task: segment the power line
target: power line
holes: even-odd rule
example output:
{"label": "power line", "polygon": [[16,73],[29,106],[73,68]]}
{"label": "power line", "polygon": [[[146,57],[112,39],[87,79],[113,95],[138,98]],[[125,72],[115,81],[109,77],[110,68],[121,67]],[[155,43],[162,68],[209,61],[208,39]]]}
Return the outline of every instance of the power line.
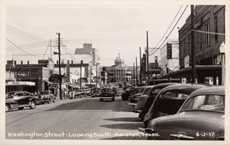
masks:
{"label": "power line", "polygon": [[180,20],[184,14],[186,10],[188,7],[188,5],[186,5],[186,6],[181,14],[174,25],[169,33],[162,42],[160,46],[158,47],[157,48],[154,52],[149,55],[152,55],[157,51],[163,46],[165,42],[171,34],[177,25]]}
{"label": "power line", "polygon": [[7,38],[6,39],[7,41],[11,43],[14,47],[19,49],[24,52],[26,52],[26,53],[31,55],[34,56],[35,56],[35,55],[29,52],[18,46],[12,41]]}
{"label": "power line", "polygon": [[173,24],[180,12],[183,7],[183,5],[181,5],[181,6],[172,20],[171,23],[166,30],[162,37],[158,42],[159,43],[157,43],[155,48],[158,48],[156,47],[160,44],[161,40],[162,42],[163,40],[171,27],[172,27]]}

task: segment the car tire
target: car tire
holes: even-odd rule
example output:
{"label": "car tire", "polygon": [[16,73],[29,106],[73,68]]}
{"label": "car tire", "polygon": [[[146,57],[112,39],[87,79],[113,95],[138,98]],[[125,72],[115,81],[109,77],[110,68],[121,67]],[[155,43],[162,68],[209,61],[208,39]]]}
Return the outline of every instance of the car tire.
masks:
{"label": "car tire", "polygon": [[115,98],[112,98],[112,101],[115,101]]}
{"label": "car tire", "polygon": [[36,107],[36,105],[34,101],[30,101],[29,104],[30,109],[35,109]]}
{"label": "car tire", "polygon": [[101,102],[104,100],[101,98],[98,100]]}

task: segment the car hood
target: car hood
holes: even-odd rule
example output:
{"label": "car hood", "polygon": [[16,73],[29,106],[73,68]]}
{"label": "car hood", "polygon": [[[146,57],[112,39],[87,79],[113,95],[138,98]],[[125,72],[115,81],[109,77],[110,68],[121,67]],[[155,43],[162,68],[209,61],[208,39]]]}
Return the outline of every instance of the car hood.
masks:
{"label": "car hood", "polygon": [[140,96],[143,94],[141,93],[137,93],[135,94],[130,97],[135,97]]}
{"label": "car hood", "polygon": [[140,98],[148,98],[148,95],[144,94],[137,96]]}
{"label": "car hood", "polygon": [[148,128],[154,128],[154,130],[163,136],[171,136],[171,138],[174,134],[174,137],[182,134],[186,136],[202,139],[210,139],[215,137],[216,136],[223,136],[224,132],[224,115],[225,114],[216,112],[200,111],[195,111],[191,112],[184,112],[173,115],[170,115],[153,119],[149,124]]}

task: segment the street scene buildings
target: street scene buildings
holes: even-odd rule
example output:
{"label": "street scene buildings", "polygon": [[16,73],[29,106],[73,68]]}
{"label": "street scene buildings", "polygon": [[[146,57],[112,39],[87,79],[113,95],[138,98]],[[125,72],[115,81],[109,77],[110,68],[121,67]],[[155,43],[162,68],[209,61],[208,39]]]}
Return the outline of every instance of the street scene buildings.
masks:
{"label": "street scene buildings", "polygon": [[[141,29],[143,34],[144,44],[138,45],[128,51],[128,55],[122,53],[126,48],[121,45],[122,50],[118,49],[115,54],[112,49],[102,51],[100,47],[103,42],[91,41],[87,39],[83,41],[74,40],[82,45],[73,45],[71,49],[67,49],[70,44],[64,37],[69,34],[58,32],[56,37],[46,41],[48,45],[44,54],[34,54],[32,46],[29,53],[7,35],[7,46],[23,52],[17,55],[13,49],[11,55],[5,62],[5,88],[6,139],[106,139],[113,140],[117,139],[134,140],[205,140],[224,140],[224,115],[225,93],[224,87],[225,81],[225,5],[185,5],[180,7],[170,26],[164,35],[158,33],[156,37],[151,38],[151,29],[146,30]],[[160,40],[156,47],[151,47],[153,39]],[[80,26],[88,34],[86,26]],[[112,57],[107,61],[107,55]],[[184,22],[180,19],[184,16]],[[156,21],[162,20],[157,17]]]}

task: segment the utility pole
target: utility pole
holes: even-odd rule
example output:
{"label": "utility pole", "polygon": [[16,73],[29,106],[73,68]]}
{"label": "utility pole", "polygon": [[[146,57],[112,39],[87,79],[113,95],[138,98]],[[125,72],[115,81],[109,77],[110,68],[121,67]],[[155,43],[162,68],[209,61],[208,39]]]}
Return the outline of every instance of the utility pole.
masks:
{"label": "utility pole", "polygon": [[146,70],[148,73],[149,69],[149,48],[148,35],[148,31],[146,31]]}
{"label": "utility pole", "polygon": [[148,31],[146,31],[146,72],[147,78],[146,82],[150,81],[149,80],[149,48],[148,35]]}
{"label": "utility pole", "polygon": [[134,85],[136,85],[135,74],[135,63],[133,63],[133,79]]}
{"label": "utility pole", "polygon": [[191,63],[192,73],[191,71],[192,75],[192,83],[195,83],[196,74],[195,61],[195,52],[194,48],[195,50],[194,45],[194,30],[193,32],[194,26],[194,5],[191,5],[191,61],[192,65]]}
{"label": "utility pole", "polygon": [[61,89],[62,83],[61,69],[61,55],[60,42],[60,33],[57,33],[58,37],[58,52],[59,66],[59,96],[62,101],[62,87]]}
{"label": "utility pole", "polygon": [[142,59],[141,54],[142,56],[141,51],[141,47],[139,47],[139,51],[140,63],[140,67],[139,71],[140,69],[139,74],[139,83],[141,86],[142,82],[142,74],[141,76],[142,70]]}
{"label": "utility pole", "polygon": [[136,82],[135,80],[137,86],[138,82],[138,75],[137,62],[137,56],[136,59],[136,74],[135,78]]}

